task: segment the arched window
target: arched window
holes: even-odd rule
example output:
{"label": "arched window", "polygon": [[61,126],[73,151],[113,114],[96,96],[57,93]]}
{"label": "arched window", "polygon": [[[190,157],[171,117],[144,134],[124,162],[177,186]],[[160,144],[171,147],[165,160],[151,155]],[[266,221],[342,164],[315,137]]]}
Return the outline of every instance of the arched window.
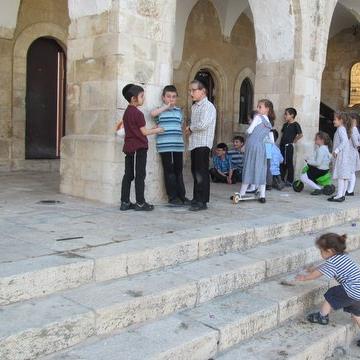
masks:
{"label": "arched window", "polygon": [[251,81],[249,78],[245,78],[242,83],[241,85],[240,92],[240,100],[239,119],[239,123],[242,124],[248,124],[248,117],[250,113],[253,109],[253,96],[254,98],[253,87]]}
{"label": "arched window", "polygon": [[353,106],[357,104],[360,104],[360,62],[353,65],[353,66],[351,70],[350,79],[350,97],[349,106]]}

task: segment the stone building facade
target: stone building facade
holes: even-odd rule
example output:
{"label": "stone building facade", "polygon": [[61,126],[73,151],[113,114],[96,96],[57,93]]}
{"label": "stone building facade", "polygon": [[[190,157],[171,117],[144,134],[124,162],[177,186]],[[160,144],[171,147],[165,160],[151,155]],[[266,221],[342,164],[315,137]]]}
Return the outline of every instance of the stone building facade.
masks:
{"label": "stone building facade", "polygon": [[[278,115],[276,126],[281,127],[283,109],[289,105],[297,108],[305,136],[296,152],[299,166],[305,153],[311,150],[313,137],[319,126],[319,107],[321,102],[335,109],[348,108],[350,101],[350,89],[355,100],[358,79],[355,65],[360,62],[360,2],[355,0],[126,0],[1,0],[0,31],[0,168],[5,171],[21,169],[33,169],[41,171],[57,170],[60,161],[61,192],[114,204],[118,201],[124,162],[121,140],[114,137],[114,125],[127,106],[121,95],[121,89],[128,82],[142,83],[146,90],[146,103],[142,109],[150,126],[149,110],[159,104],[162,86],[173,82],[179,89],[181,105],[188,119],[190,102],[187,96],[188,83],[200,72],[212,78],[213,100],[218,110],[216,133],[217,140],[229,141],[233,135],[245,131],[243,122],[244,106],[266,96],[273,101]],[[31,141],[29,133],[30,105],[29,82],[35,78],[30,72],[30,50],[35,41],[41,38],[55,41],[67,62],[58,71],[65,70],[66,92],[60,100],[60,79],[58,85],[56,140],[60,147],[52,159],[34,159],[27,155],[27,147]],[[163,196],[162,174],[155,148],[151,138],[148,162],[147,191],[149,200],[159,201]],[[66,99],[64,125],[59,127],[62,118],[61,101]]]}

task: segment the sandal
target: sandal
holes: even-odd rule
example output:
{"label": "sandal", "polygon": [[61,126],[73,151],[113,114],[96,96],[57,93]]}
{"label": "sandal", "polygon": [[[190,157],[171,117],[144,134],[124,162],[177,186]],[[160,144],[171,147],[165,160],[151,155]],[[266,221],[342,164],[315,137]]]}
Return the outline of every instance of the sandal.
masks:
{"label": "sandal", "polygon": [[308,315],[307,320],[312,323],[316,323],[322,325],[328,325],[329,323],[329,315],[323,316],[319,313],[321,312],[316,312],[318,313],[312,313]]}

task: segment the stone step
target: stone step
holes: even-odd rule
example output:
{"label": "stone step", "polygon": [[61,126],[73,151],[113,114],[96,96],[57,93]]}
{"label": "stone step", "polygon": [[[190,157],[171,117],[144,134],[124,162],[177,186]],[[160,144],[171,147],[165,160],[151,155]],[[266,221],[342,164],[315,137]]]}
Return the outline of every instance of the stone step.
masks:
{"label": "stone step", "polygon": [[[16,358],[20,359],[35,358],[41,354],[50,353],[78,343],[93,335],[103,335],[122,328],[149,320],[157,319],[186,308],[193,308],[216,297],[225,295],[263,281],[267,275],[274,275],[300,268],[306,264],[319,259],[319,255],[313,244],[313,237],[301,239],[294,238],[292,242],[288,239],[281,240],[261,246],[262,251],[258,248],[249,250],[243,254],[233,253],[200,260],[192,263],[182,264],[174,268],[140,274],[126,278],[88,285],[47,297],[6,306],[0,308],[1,319],[0,324],[0,358]],[[360,237],[355,233],[349,240],[350,248],[358,247]]]}
{"label": "stone step", "polygon": [[[352,358],[350,349],[349,344],[354,339],[356,332],[356,327],[352,323],[349,315],[340,311],[331,315],[331,326],[326,326],[316,325],[308,323],[303,317],[291,320],[279,327],[271,331],[260,334],[251,339],[236,346],[233,349],[215,358],[221,360],[237,360],[241,359],[252,360],[279,360],[283,359],[290,360],[328,360],[333,359],[344,360]],[[357,349],[356,359],[359,359],[359,350]]]}
{"label": "stone step", "polygon": [[[269,329],[276,327],[291,317],[312,307],[321,300],[324,291],[329,286],[328,282],[322,280],[311,283],[302,283],[295,287],[287,287],[280,285],[278,281],[267,281],[250,289],[215,299],[194,309],[188,310],[157,321],[130,328],[125,331],[113,334],[105,338],[94,337],[86,342],[65,351],[46,357],[47,360],[93,360],[102,359],[111,360],[115,359],[138,360],[144,359],[159,360],[178,360],[182,359],[191,360],[206,360],[214,358],[217,354],[241,342]],[[248,359],[245,357],[238,357],[237,359]]]}
{"label": "stone step", "polygon": [[269,215],[266,222],[254,220],[245,227],[237,223],[221,224],[210,227],[182,231],[159,238],[148,238],[96,247],[75,251],[54,254],[37,258],[2,264],[0,270],[0,306],[47,295],[60,291],[77,287],[92,282],[96,282],[125,277],[136,274],[201,259],[219,254],[236,251],[243,251],[275,239],[279,239],[289,236],[298,236],[311,232],[342,224],[347,221],[355,221],[359,219],[359,208],[338,210],[329,209],[323,215],[311,214],[311,209],[285,218],[277,215]]}

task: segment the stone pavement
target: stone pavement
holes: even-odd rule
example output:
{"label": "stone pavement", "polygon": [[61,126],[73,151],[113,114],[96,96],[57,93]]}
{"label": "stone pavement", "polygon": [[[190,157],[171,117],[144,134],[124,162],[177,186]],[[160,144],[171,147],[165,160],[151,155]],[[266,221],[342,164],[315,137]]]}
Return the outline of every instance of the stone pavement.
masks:
{"label": "stone pavement", "polygon": [[[310,196],[308,191],[298,194],[289,189],[279,192],[275,190],[268,192],[268,202],[264,205],[254,202],[242,203],[236,206],[232,205],[229,198],[232,192],[238,190],[238,185],[211,184],[211,202],[207,212],[191,213],[185,208],[173,208],[163,204],[157,204],[155,211],[150,213],[120,212],[117,206],[111,206],[63,195],[58,192],[59,176],[55,173],[15,172],[0,174],[0,229],[1,233],[0,252],[0,263],[9,262],[29,258],[34,258],[57,252],[94,247],[105,247],[114,243],[145,241],[150,245],[160,238],[166,242],[166,237],[177,235],[184,236],[190,231],[203,231],[207,228],[227,224],[231,227],[236,223],[236,228],[273,224],[290,219],[300,219],[322,213],[329,213],[342,209],[354,208],[359,202],[359,197],[349,198],[345,203],[339,204],[328,203],[325,196],[317,197]],[[60,202],[55,204],[40,204],[41,200],[54,200]],[[191,194],[191,180],[187,179],[188,194]]]}
{"label": "stone pavement", "polygon": [[[318,304],[330,284],[326,279],[285,287],[283,280],[291,280],[294,273],[321,259],[313,239],[326,230],[349,234],[348,249],[360,262],[360,211],[358,198],[354,197],[341,204],[328,203],[325,197],[312,197],[308,193],[296,194],[291,190],[271,192],[265,206],[253,201],[233,206],[228,197],[237,187],[213,183],[211,205],[207,212],[191,213],[185,208],[172,208],[160,203],[152,213],[121,212],[116,207],[65,196],[56,192],[58,180],[57,174],[11,173],[0,175],[1,200],[0,205],[1,238],[0,243],[0,358],[5,360],[36,359],[49,354],[49,359],[104,360],[182,359],[205,360],[212,358],[238,360],[246,350],[247,357],[243,360],[298,359],[323,360],[344,348],[347,357],[351,355],[348,345],[356,335],[348,317],[341,313],[334,317],[328,330],[309,326],[303,323],[304,313]],[[55,204],[39,203],[55,199]]]}

